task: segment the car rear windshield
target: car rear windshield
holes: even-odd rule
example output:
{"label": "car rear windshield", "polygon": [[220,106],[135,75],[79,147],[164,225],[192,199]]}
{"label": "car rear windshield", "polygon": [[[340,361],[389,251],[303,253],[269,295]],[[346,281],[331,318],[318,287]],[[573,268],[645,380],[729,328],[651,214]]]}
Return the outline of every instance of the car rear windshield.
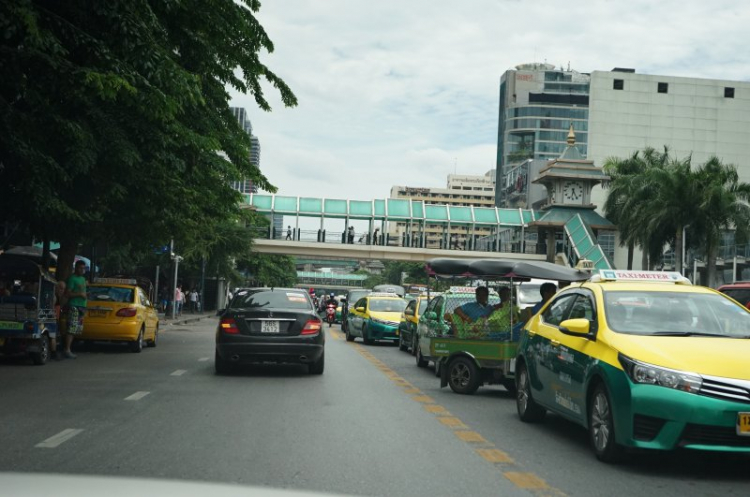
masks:
{"label": "car rear windshield", "polygon": [[746,288],[730,288],[722,290],[722,292],[740,303],[746,306],[750,301],[750,289]]}
{"label": "car rear windshield", "polygon": [[606,318],[609,328],[620,333],[643,335],[661,335],[680,334],[711,335],[733,337],[750,337],[750,311],[719,294],[709,294],[690,292],[620,291],[607,291],[604,298]]}
{"label": "car rear windshield", "polygon": [[230,308],[271,308],[294,309],[311,309],[311,305],[308,300],[308,298],[304,292],[297,292],[280,290],[268,291],[246,291],[239,291],[230,304]]}
{"label": "car rear windshield", "polygon": [[104,301],[126,303],[130,303],[134,301],[134,289],[130,288],[117,287],[113,286],[89,286],[87,293],[89,301]]}
{"label": "car rear windshield", "polygon": [[371,299],[369,303],[369,310],[376,312],[403,312],[407,304],[405,300],[399,299]]}

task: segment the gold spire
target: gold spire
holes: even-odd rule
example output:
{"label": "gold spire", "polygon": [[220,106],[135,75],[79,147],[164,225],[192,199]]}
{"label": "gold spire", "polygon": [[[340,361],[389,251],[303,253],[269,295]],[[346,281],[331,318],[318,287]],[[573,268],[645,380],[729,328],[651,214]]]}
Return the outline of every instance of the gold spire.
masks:
{"label": "gold spire", "polygon": [[571,147],[575,145],[575,135],[572,122],[571,122],[568,135],[567,138],[567,142],[568,146],[572,146]]}

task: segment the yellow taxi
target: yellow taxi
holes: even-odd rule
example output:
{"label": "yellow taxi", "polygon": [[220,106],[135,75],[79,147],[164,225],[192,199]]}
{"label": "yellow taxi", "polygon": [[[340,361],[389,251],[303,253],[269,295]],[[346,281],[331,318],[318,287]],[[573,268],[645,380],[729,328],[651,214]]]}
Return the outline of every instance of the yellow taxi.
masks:
{"label": "yellow taxi", "polygon": [[399,349],[404,351],[410,350],[413,356],[416,354],[418,337],[417,331],[419,320],[426,308],[430,298],[434,298],[442,294],[433,292],[428,298],[428,293],[423,293],[408,302],[402,314],[399,326]]}
{"label": "yellow taxi", "polygon": [[83,321],[83,332],[79,338],[83,340],[112,341],[128,342],[132,352],[140,353],[145,345],[155,347],[158,339],[159,319],[155,308],[135,279],[107,278],[97,278],[88,287],[87,309]]}
{"label": "yellow taxi", "polygon": [[619,460],[628,448],[666,450],[681,448],[688,449],[750,453],[750,311],[717,291],[693,285],[678,273],[638,271],[602,270],[585,282],[572,284],[552,298],[527,324],[521,337],[516,360],[517,410],[521,420],[527,422],[541,421],[548,410],[588,428],[592,450],[601,461],[612,462]]}
{"label": "yellow taxi", "polygon": [[406,306],[406,301],[394,293],[387,293],[373,292],[359,299],[347,314],[346,340],[351,341],[360,336],[365,344],[370,344],[377,340],[399,341],[399,323],[401,314]]}

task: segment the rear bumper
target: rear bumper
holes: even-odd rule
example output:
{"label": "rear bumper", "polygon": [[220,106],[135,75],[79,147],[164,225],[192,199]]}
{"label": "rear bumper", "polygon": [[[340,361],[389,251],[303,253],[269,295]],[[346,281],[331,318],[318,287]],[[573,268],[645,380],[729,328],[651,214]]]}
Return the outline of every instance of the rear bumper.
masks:
{"label": "rear bumper", "polygon": [[135,341],[144,323],[138,321],[124,320],[116,324],[112,323],[90,322],[84,318],[83,332],[78,338],[86,340],[119,341]]}
{"label": "rear bumper", "polygon": [[224,360],[237,364],[277,363],[284,364],[306,364],[313,363],[319,360],[324,350],[324,343],[256,343],[216,343],[217,354]]}

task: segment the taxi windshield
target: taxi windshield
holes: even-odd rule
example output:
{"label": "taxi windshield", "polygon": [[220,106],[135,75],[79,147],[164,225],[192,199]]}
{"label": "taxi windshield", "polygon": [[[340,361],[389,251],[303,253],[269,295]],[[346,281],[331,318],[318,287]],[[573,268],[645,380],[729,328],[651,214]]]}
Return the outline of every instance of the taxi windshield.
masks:
{"label": "taxi windshield", "polygon": [[619,333],[660,336],[717,336],[737,338],[750,338],[750,312],[721,295],[687,292],[631,291],[606,291],[604,296],[606,319],[609,328]]}
{"label": "taxi windshield", "polygon": [[375,312],[402,312],[405,308],[407,304],[405,300],[399,299],[371,299],[369,303],[369,310]]}

